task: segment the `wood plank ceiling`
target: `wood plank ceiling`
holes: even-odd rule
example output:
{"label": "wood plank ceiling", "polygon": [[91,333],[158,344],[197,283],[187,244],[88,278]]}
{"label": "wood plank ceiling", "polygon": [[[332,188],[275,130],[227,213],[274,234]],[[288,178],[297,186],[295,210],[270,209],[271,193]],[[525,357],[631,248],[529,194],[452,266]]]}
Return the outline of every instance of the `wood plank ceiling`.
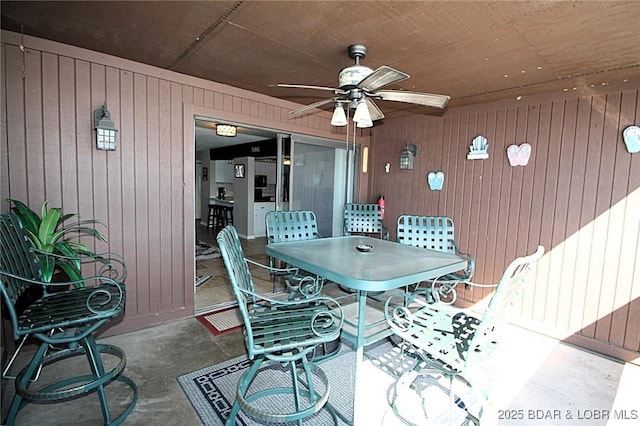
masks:
{"label": "wood plank ceiling", "polygon": [[[550,92],[588,89],[594,86],[640,79],[640,1],[489,1],[362,2],[278,1],[138,1],[104,2],[60,1],[2,1],[1,26],[5,29],[86,48],[307,105],[330,96],[330,92],[272,87],[276,82],[335,87],[339,70],[354,63],[346,54],[347,45],[364,43],[370,51],[361,63],[372,68],[387,65],[409,74],[411,78],[387,88],[451,95],[449,108]],[[415,114],[443,114],[441,110],[395,102],[379,102],[387,117]]]}

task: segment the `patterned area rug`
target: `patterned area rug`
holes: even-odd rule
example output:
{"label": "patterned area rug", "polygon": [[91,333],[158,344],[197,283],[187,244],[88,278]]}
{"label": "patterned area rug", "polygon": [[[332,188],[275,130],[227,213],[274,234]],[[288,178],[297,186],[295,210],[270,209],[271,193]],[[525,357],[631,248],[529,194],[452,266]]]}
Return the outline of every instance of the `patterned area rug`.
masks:
{"label": "patterned area rug", "polygon": [[205,314],[196,316],[197,320],[207,328],[213,335],[217,336],[237,330],[242,327],[242,321],[239,310],[236,308],[228,308]]}
{"label": "patterned area rug", "polygon": [[[357,425],[382,424],[388,425],[437,424],[449,424],[449,409],[448,380],[435,375],[418,379],[411,390],[397,393],[395,383],[402,374],[411,371],[416,361],[389,341],[367,348],[361,372],[363,397],[366,407],[365,413],[358,413]],[[245,355],[178,377],[179,383],[204,425],[222,425],[228,416],[235,398],[236,385],[242,375],[251,364]],[[352,423],[355,368],[355,353],[344,343],[339,354],[320,363],[320,367],[327,375],[331,386],[329,404],[343,417],[338,424],[345,425],[344,418]],[[251,392],[276,386],[291,387],[290,371],[277,364],[262,367],[250,388]],[[464,401],[457,397],[453,410],[453,425],[469,425],[464,406],[470,407],[471,392],[465,392]],[[294,400],[287,400],[287,395],[263,398],[258,403],[262,409],[280,413]],[[305,426],[314,426],[334,424],[329,411],[323,409],[304,421]],[[246,426],[262,425],[242,412],[236,419],[236,424]],[[395,413],[390,401],[394,401],[399,414]],[[294,423],[279,423],[287,425]]]}
{"label": "patterned area rug", "polygon": [[210,244],[200,240],[198,240],[196,244],[195,251],[195,261],[204,261],[214,259],[221,257],[221,254],[218,248]]}

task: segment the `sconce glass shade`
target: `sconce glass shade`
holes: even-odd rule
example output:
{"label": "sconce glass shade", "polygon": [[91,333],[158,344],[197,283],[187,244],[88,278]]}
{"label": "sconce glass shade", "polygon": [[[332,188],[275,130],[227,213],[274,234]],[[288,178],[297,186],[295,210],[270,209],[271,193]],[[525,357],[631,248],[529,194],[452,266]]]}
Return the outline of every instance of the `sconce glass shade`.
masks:
{"label": "sconce glass shade", "polygon": [[340,103],[336,103],[336,105],[331,121],[331,125],[334,126],[346,126],[347,124],[347,120],[346,115],[344,109]]}
{"label": "sconce glass shade", "polygon": [[407,146],[403,151],[400,157],[400,163],[399,168],[405,170],[412,170],[413,168],[414,160],[415,156],[411,149]]}
{"label": "sconce glass shade", "polygon": [[361,99],[358,103],[353,117],[353,121],[357,124],[357,127],[372,127],[373,125],[371,117],[365,100]]}
{"label": "sconce glass shade", "polygon": [[237,132],[237,130],[236,126],[221,124],[217,124],[216,127],[216,134],[220,136],[232,137],[236,136]]}
{"label": "sconce glass shade", "polygon": [[105,103],[99,108],[94,111],[94,128],[96,132],[96,150],[116,151],[117,133],[118,131],[114,124],[110,119],[110,115]]}

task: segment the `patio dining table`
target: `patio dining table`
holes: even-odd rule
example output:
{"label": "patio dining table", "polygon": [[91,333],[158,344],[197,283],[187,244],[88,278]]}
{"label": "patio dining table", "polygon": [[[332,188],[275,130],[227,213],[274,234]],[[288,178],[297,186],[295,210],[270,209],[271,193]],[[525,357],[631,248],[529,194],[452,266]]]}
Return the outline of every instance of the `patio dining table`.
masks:
{"label": "patio dining table", "polygon": [[[354,422],[366,408],[365,401],[359,401],[359,385],[363,381],[358,377],[364,357],[364,346],[391,334],[386,330],[379,331],[369,338],[365,337],[367,305],[367,293],[393,290],[463,269],[466,265],[466,259],[453,254],[424,249],[389,241],[362,236],[344,236],[311,240],[273,243],[266,246],[266,253],[272,257],[336,283],[356,292],[357,310],[355,332],[352,336],[356,354],[355,390],[354,401]],[[371,250],[363,253],[355,248],[359,246],[370,246]],[[343,328],[343,336],[347,333]]]}

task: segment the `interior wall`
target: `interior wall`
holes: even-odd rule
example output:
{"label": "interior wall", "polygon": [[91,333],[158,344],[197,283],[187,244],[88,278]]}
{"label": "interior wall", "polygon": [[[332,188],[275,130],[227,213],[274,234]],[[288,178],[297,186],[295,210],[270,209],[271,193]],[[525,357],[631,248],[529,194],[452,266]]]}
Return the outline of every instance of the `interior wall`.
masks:
{"label": "interior wall", "polygon": [[[538,244],[545,246],[546,254],[539,264],[534,283],[526,289],[518,310],[518,322],[538,330],[626,359],[638,359],[640,348],[640,240],[640,154],[630,154],[625,147],[621,133],[627,126],[640,123],[640,82],[629,82],[616,86],[606,86],[589,93],[556,94],[447,111],[443,117],[413,116],[384,122],[373,130],[370,200],[383,193],[386,198],[386,223],[395,239],[396,219],[400,214],[440,215],[453,217],[456,237],[462,250],[473,254],[476,260],[476,274],[472,281],[480,283],[497,283],[507,264],[516,257],[533,252]],[[526,142],[533,146],[528,166],[510,167],[506,154],[507,146]],[[470,144],[477,135],[485,135],[489,144],[489,158],[485,160],[466,160]],[[414,143],[419,147],[413,170],[398,170],[399,157],[406,143]],[[476,303],[491,294],[489,290],[459,288],[461,297],[468,303]],[[430,191],[426,174],[443,170],[446,177],[442,191]],[[385,161],[391,164],[390,174],[383,173]]]}
{"label": "interior wall", "polygon": [[[323,111],[291,120],[288,113],[299,105],[208,81],[75,47],[2,30],[1,48],[2,80],[1,88],[0,211],[9,211],[8,197],[19,199],[36,208],[45,200],[69,213],[78,213],[84,218],[95,218],[107,224],[109,243],[97,248],[122,254],[128,264],[126,315],[123,321],[109,329],[109,333],[144,327],[172,319],[192,316],[194,304],[194,172],[195,168],[194,115],[207,116],[288,133],[308,134],[328,139],[342,139],[344,129],[330,127],[331,113]],[[93,142],[92,111],[105,102],[118,131],[118,146],[115,152],[97,151]]]}

